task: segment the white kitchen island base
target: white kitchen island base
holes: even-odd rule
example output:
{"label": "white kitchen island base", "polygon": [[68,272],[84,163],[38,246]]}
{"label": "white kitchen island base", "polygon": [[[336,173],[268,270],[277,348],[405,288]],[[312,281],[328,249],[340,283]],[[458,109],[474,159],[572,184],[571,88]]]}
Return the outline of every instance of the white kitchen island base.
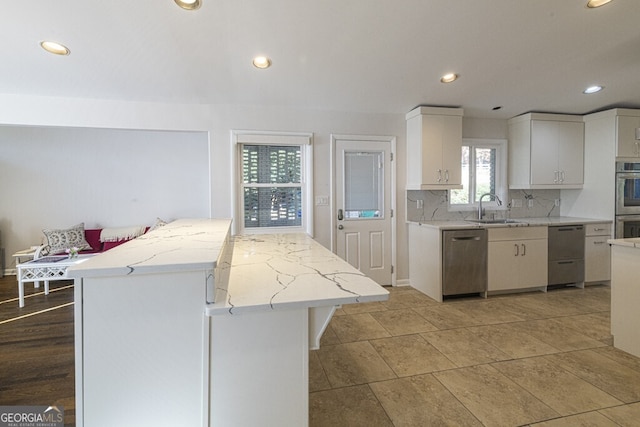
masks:
{"label": "white kitchen island base", "polygon": [[640,330],[638,326],[640,322],[640,281],[638,277],[638,267],[640,263],[640,239],[617,239],[608,241],[611,245],[611,332],[613,336],[613,346],[640,358]]}
{"label": "white kitchen island base", "polygon": [[318,347],[323,332],[338,305],[389,299],[386,290],[304,234],[244,236],[229,237],[230,221],[200,219],[177,221],[115,248],[69,269],[69,276],[75,278],[76,425],[89,427],[134,426],[302,426],[308,425],[309,349]]}
{"label": "white kitchen island base", "polygon": [[215,316],[211,318],[211,364],[216,368],[211,371],[210,426],[259,426],[263,427],[298,426],[308,426],[308,308],[274,312],[253,312],[230,316]]}

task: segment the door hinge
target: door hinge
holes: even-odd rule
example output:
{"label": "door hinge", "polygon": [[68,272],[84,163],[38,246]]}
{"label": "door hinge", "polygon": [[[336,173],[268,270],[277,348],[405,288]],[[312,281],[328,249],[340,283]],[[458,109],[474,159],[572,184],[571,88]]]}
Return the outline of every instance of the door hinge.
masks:
{"label": "door hinge", "polygon": [[393,219],[394,214],[394,210],[392,208],[390,211],[390,215]]}
{"label": "door hinge", "polygon": [[392,153],[390,153],[390,161],[393,161],[394,159],[394,154]]}
{"label": "door hinge", "polygon": [[394,267],[392,264],[391,269],[391,274],[395,273],[394,272]]}

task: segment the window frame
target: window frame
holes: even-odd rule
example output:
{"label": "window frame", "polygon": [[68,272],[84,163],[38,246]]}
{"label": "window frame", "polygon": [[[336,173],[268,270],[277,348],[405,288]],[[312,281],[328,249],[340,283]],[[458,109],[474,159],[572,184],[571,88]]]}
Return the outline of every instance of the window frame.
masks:
{"label": "window frame", "polygon": [[[470,163],[474,168],[474,174],[470,174],[469,181],[472,188],[469,188],[470,196],[474,195],[471,199],[475,199],[475,162],[475,158],[471,153],[471,148],[496,148],[496,175],[495,180],[496,188],[495,192],[502,201],[502,206],[499,206],[494,199],[487,199],[483,200],[483,207],[490,207],[495,210],[507,209],[509,201],[508,198],[508,178],[507,174],[508,144],[506,139],[491,139],[469,138],[463,138],[461,147],[470,146]],[[457,204],[452,203],[451,190],[448,190],[448,196],[449,210],[454,211],[474,210],[478,208],[478,200],[473,200],[473,203]]]}
{"label": "window frame", "polygon": [[[296,233],[303,232],[313,237],[313,147],[313,133],[287,132],[253,131],[231,130],[233,177],[233,217],[232,234]],[[245,185],[243,181],[243,145],[295,146],[300,146],[301,170],[301,181],[299,185],[301,189],[301,209],[302,213],[300,226],[254,227],[244,227],[244,191]],[[299,186],[297,184],[288,186]]]}

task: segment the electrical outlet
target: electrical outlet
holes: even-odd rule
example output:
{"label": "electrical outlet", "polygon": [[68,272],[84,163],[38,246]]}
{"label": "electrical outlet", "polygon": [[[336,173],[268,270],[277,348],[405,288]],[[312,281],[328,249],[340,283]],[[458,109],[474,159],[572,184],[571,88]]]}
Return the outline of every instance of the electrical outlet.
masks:
{"label": "electrical outlet", "polygon": [[418,209],[422,209],[424,206],[424,201],[422,199],[418,199],[417,201],[416,199],[416,208]]}
{"label": "electrical outlet", "polygon": [[556,207],[560,206],[560,198],[559,200],[558,198],[554,200],[554,204]]}
{"label": "electrical outlet", "polygon": [[522,201],[522,199],[512,199],[512,201],[511,206],[514,208],[520,208],[523,206]]}
{"label": "electrical outlet", "polygon": [[534,200],[532,199],[528,199],[528,206],[529,208],[533,208],[534,206]]}

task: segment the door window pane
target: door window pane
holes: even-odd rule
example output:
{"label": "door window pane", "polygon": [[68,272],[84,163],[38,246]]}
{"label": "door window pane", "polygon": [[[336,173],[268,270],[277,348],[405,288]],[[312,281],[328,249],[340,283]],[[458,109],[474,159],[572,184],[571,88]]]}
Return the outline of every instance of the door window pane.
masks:
{"label": "door window pane", "polygon": [[344,190],[345,200],[345,214],[346,218],[363,218],[382,217],[383,207],[383,196],[382,192],[383,186],[384,172],[383,153],[379,152],[345,152],[344,164],[345,170],[345,186]]}

